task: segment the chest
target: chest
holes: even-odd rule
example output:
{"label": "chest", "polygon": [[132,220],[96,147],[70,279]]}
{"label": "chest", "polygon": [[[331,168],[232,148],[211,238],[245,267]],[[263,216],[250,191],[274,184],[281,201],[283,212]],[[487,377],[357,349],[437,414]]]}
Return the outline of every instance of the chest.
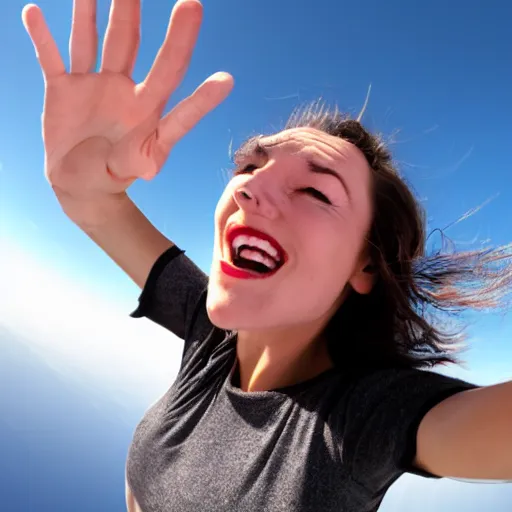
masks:
{"label": "chest", "polygon": [[286,396],[274,395],[256,398],[248,402],[238,394],[226,388],[226,382],[210,383],[206,387],[194,391],[193,387],[172,390],[150,410],[136,431],[128,460],[127,472],[130,485],[143,512],[235,511],[242,512],[262,511],[322,511],[358,510],[356,503],[361,500],[361,490],[350,477],[348,469],[344,464],[339,440],[326,417],[299,401]]}

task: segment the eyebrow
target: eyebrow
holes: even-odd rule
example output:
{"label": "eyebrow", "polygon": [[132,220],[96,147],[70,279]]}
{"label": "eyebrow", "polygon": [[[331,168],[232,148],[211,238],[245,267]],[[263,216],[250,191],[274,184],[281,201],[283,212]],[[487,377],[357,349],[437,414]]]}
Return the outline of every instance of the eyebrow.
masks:
{"label": "eyebrow", "polygon": [[[233,159],[236,163],[241,160],[248,158],[254,155],[268,158],[269,154],[268,148],[261,143],[261,136],[257,136],[249,139],[241,145],[234,155]],[[332,176],[338,180],[344,189],[349,199],[351,199],[351,194],[346,182],[340,173],[328,167],[320,165],[313,161],[308,159],[306,162],[308,166],[309,171],[313,173]]]}
{"label": "eyebrow", "polygon": [[344,179],[341,174],[328,167],[322,166],[308,159],[307,163],[310,171],[314,173],[333,176],[340,182],[346,193],[349,199],[351,199],[351,195],[348,187]]}

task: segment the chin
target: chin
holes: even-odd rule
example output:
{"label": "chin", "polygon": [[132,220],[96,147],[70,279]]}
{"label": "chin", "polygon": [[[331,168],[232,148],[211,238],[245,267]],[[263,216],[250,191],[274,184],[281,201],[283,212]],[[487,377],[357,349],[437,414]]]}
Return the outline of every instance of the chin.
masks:
{"label": "chin", "polygon": [[257,330],[261,328],[266,315],[264,311],[259,311],[259,314],[255,313],[258,309],[257,304],[250,304],[241,296],[233,293],[216,283],[210,281],[206,304],[207,313],[212,324],[221,329],[228,330]]}
{"label": "chin", "polygon": [[253,318],[245,318],[247,315],[238,307],[225,303],[220,303],[216,301],[207,302],[207,313],[210,320],[213,325],[220,329],[233,331],[246,330],[253,330],[259,328],[259,325],[254,325],[254,319],[253,315],[248,315]]}
{"label": "chin", "polygon": [[216,303],[211,304],[207,299],[207,312],[209,319],[213,325],[220,329],[229,330],[237,330],[236,323],[232,317],[229,313],[229,308],[223,307]]}
{"label": "chin", "polygon": [[237,322],[239,315],[236,310],[236,303],[227,290],[216,281],[215,276],[210,275],[206,304],[207,313],[210,320],[217,328],[228,330],[237,330],[239,321]]}

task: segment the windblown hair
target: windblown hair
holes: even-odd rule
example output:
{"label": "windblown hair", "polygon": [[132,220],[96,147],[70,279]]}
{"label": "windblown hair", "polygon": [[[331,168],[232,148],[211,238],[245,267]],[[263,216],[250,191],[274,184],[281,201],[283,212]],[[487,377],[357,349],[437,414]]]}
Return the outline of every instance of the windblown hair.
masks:
{"label": "windblown hair", "polygon": [[454,330],[452,321],[466,309],[483,310],[505,306],[512,288],[512,245],[462,252],[443,249],[426,255],[425,213],[406,182],[400,175],[382,138],[367,131],[359,120],[352,119],[316,103],[306,108],[296,111],[288,121],[286,128],[301,127],[312,127],[352,143],[364,154],[373,173],[373,219],[367,238],[372,265],[376,278],[374,289],[366,296],[352,291],[331,320],[326,330],[331,356],[335,363],[376,368],[388,366],[403,367],[431,367],[437,364],[460,362],[456,354],[464,347],[465,329],[459,319]]}

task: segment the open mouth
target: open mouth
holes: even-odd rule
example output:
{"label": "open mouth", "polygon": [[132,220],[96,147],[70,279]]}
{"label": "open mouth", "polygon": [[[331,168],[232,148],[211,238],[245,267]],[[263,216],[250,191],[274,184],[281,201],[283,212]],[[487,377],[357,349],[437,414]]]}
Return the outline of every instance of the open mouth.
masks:
{"label": "open mouth", "polygon": [[[282,267],[286,260],[286,254],[284,250],[277,241],[267,234],[253,228],[237,225],[228,229],[227,236],[227,240],[230,250],[230,262],[238,271],[235,277],[267,277],[274,274]],[[250,274],[245,276],[245,271]]]}

